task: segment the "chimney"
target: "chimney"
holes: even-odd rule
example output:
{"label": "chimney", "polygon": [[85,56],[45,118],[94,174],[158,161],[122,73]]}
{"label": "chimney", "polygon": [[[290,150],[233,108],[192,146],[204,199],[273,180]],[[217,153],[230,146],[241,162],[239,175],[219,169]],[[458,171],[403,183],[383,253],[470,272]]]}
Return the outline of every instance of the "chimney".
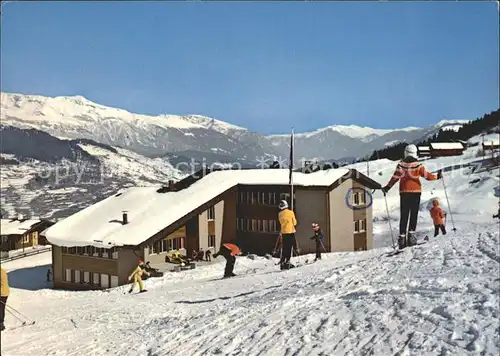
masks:
{"label": "chimney", "polygon": [[122,224],[124,225],[128,224],[128,218],[127,211],[123,211],[122,220]]}
{"label": "chimney", "polygon": [[168,185],[169,191],[174,191],[175,185],[174,180],[168,180]]}

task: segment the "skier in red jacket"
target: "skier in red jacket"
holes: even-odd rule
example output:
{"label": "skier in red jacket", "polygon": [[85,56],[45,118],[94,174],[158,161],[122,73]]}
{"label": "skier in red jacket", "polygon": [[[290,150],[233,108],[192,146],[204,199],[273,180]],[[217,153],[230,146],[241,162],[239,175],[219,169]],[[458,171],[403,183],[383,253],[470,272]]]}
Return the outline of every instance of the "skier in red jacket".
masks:
{"label": "skier in red jacket", "polygon": [[226,264],[225,269],[224,278],[235,276],[233,272],[234,267],[236,259],[235,255],[240,255],[241,251],[239,247],[232,243],[224,243],[216,254],[213,255],[214,259],[221,255],[226,259]]}

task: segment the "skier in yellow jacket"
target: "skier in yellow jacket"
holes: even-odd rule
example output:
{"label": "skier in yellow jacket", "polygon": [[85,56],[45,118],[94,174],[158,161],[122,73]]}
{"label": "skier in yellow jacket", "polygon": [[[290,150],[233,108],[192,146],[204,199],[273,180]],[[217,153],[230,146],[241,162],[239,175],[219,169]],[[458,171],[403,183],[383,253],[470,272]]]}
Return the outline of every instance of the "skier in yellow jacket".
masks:
{"label": "skier in yellow jacket", "polygon": [[143,261],[139,259],[138,264],[138,266],[136,267],[132,273],[128,278],[129,281],[133,281],[132,285],[129,291],[130,294],[138,283],[140,289],[140,293],[146,292],[147,291],[145,288],[144,283],[142,279],[142,275],[145,274],[149,276],[151,274],[145,270],[145,266]]}
{"label": "skier in yellow jacket", "polygon": [[288,204],[286,200],[282,200],[279,205],[280,212],[278,218],[281,226],[280,231],[280,237],[282,250],[281,255],[280,265],[281,269],[288,269],[295,266],[290,264],[290,260],[292,255],[292,249],[298,250],[297,247],[295,235],[297,222],[294,212],[288,208]]}
{"label": "skier in yellow jacket", "polygon": [[5,309],[8,297],[10,293],[7,274],[5,270],[4,269],[0,267],[0,281],[1,285],[0,302],[0,329],[3,331],[5,328],[4,323],[5,313]]}

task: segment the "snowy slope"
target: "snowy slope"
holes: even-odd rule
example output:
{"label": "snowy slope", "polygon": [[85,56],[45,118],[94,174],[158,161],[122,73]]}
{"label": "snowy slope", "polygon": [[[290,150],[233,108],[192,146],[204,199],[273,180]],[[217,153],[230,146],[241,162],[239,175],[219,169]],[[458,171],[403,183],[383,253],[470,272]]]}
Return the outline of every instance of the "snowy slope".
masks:
{"label": "snowy slope", "polygon": [[170,179],[176,180],[184,177],[186,173],[182,173],[163,159],[151,159],[122,148],[106,148],[88,143],[81,143],[76,145],[91,156],[74,160],[65,159],[52,162],[9,154],[1,154],[1,158],[5,160],[0,171],[0,204],[2,212],[6,216],[16,216],[21,213],[28,217],[34,215],[49,218],[55,216],[64,217],[92,204],[114,193],[123,187],[165,184]]}
{"label": "snowy slope", "polygon": [[[276,260],[237,258],[235,273],[242,276],[226,280],[216,280],[222,275],[224,262],[220,259],[213,263],[188,271],[146,281],[147,294],[127,295],[125,286],[108,291],[71,292],[51,290],[45,280],[45,272],[51,261],[50,253],[2,264],[8,271],[12,289],[9,304],[36,321],[36,325],[2,332],[2,355],[271,355],[400,355],[497,355],[500,351],[500,281],[498,273],[500,266],[500,241],[498,225],[490,216],[497,211],[500,172],[498,168],[487,171],[480,167],[473,171],[466,163],[477,160],[477,146],[466,151],[463,160],[451,157],[425,161],[429,170],[445,168],[445,182],[456,231],[451,231],[451,221],[447,223],[449,234],[431,239],[430,243],[410,248],[395,257],[386,257],[391,241],[383,196],[376,192],[373,207],[377,248],[366,252],[324,254],[321,262],[277,273]],[[427,209],[431,198],[438,198],[446,211],[450,212],[441,181],[424,183],[419,224],[420,237],[430,232],[432,226]],[[371,177],[385,185],[396,163],[381,160],[370,164]],[[396,186],[387,198],[393,229],[397,226],[399,200]],[[6,327],[13,327],[20,322],[7,313]],[[303,262],[313,256],[300,256],[295,262]],[[461,163],[464,167],[450,171]]]}
{"label": "snowy slope", "polygon": [[[227,280],[218,280],[224,267],[222,261],[193,270],[146,281],[148,293],[137,295],[125,295],[126,287],[117,288],[108,292],[71,292],[50,290],[44,281],[46,269],[50,262],[50,253],[4,264],[13,286],[9,304],[36,321],[35,325],[2,333],[2,355],[246,355],[364,355],[497,355],[500,347],[498,335],[499,297],[498,269],[500,257],[495,247],[500,242],[496,225],[464,225],[460,227],[460,235],[441,238],[392,258],[384,257],[384,250],[326,255],[322,262],[284,272],[277,272],[273,262],[261,258],[254,261],[241,257],[237,259],[235,273],[249,275]],[[8,313],[6,320],[8,328],[20,323]]]}
{"label": "snowy slope", "polygon": [[127,148],[138,153],[149,155],[161,155],[167,152],[182,151],[190,149],[201,151],[208,151],[214,148],[227,152],[231,152],[244,156],[250,155],[254,160],[256,156],[266,154],[266,147],[262,147],[257,144],[249,147],[246,143],[241,143],[232,136],[239,131],[247,131],[246,129],[215,119],[197,115],[147,115],[132,113],[122,109],[100,105],[80,96],[64,97],[48,97],[32,95],[1,93],[1,116],[2,124],[16,126],[22,128],[36,128],[57,137],[74,139],[85,138],[109,145]]}

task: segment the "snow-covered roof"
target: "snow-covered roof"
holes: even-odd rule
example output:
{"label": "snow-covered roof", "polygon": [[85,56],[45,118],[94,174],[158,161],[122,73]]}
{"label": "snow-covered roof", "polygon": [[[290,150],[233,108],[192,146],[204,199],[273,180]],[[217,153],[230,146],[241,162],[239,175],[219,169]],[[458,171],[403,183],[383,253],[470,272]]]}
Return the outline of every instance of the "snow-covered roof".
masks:
{"label": "snow-covered roof", "polygon": [[41,220],[31,219],[22,221],[18,220],[5,219],[1,219],[0,230],[0,235],[21,235],[25,233],[32,228],[32,226],[36,224],[41,222]]}
{"label": "snow-covered roof", "polygon": [[460,150],[464,149],[464,147],[461,143],[457,142],[442,142],[438,143],[430,143],[430,148],[434,150],[441,150],[456,149],[460,149]]}
{"label": "snow-covered roof", "polygon": [[426,151],[430,150],[430,147],[428,146],[418,146],[418,150],[421,151]]}
{"label": "snow-covered roof", "polygon": [[494,140],[490,141],[485,141],[484,144],[485,147],[499,146],[500,145],[500,141],[498,140]]}
{"label": "snow-covered roof", "polygon": [[[157,233],[238,184],[255,185],[288,185],[289,173],[288,169],[254,169],[250,170],[228,170],[212,172],[183,190],[161,193],[157,193],[158,187],[136,187],[127,189],[76,213],[52,226],[45,231],[45,235],[50,243],[60,246],[79,246],[90,245],[107,248],[124,245],[138,245]],[[293,172],[293,184],[299,186],[330,186],[351,171],[348,169],[330,169],[307,174],[300,172]],[[121,224],[123,210],[128,212],[128,224]]]}

